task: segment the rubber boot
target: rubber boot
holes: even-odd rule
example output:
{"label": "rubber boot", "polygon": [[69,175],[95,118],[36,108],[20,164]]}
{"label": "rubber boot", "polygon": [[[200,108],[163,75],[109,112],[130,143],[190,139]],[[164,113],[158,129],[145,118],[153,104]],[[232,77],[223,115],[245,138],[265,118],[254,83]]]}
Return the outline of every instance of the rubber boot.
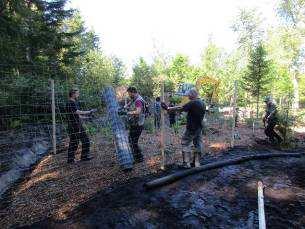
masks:
{"label": "rubber boot", "polygon": [[194,152],[194,158],[195,164],[194,162],[195,166],[196,167],[200,167],[201,166],[200,162],[200,158],[201,154],[197,152]]}
{"label": "rubber boot", "polygon": [[186,158],[185,156],[186,166],[187,168],[191,168],[191,152],[186,152],[185,154]]}
{"label": "rubber boot", "polygon": [[189,154],[191,153],[187,152],[183,152],[182,150],[182,157],[183,161],[181,167],[184,168],[189,168],[191,167],[190,163],[190,159]]}

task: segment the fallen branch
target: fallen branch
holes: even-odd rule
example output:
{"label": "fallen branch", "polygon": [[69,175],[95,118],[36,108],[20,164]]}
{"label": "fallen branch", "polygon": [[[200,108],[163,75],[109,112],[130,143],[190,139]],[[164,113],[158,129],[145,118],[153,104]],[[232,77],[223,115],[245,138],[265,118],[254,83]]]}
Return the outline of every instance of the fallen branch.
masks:
{"label": "fallen branch", "polygon": [[145,188],[150,189],[162,186],[168,184],[172,183],[177,180],[181,179],[187,176],[195,174],[201,172],[226,166],[238,164],[248,161],[253,160],[259,160],[271,158],[276,157],[299,157],[303,155],[303,153],[267,153],[269,154],[251,155],[247,156],[243,156],[238,158],[222,161],[217,162],[204,165],[196,168],[192,168],[187,170],[180,171],[173,174],[162,177],[146,183],[144,185]]}

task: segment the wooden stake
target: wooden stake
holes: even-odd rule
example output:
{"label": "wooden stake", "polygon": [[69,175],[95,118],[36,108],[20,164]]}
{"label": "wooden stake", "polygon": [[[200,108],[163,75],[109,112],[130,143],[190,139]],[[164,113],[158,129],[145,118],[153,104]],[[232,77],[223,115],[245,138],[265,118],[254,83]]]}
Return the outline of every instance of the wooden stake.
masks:
{"label": "wooden stake", "polygon": [[258,183],[258,207],[259,223],[259,229],[266,229],[265,215],[264,206],[264,193],[263,195],[264,189],[263,184],[260,180]]}
{"label": "wooden stake", "polygon": [[51,105],[52,109],[52,140],[53,150],[53,154],[56,154],[56,118],[55,114],[56,116],[55,105],[55,90],[54,81],[52,78],[51,83],[51,97],[52,101]]}
{"label": "wooden stake", "polygon": [[[161,167],[162,170],[165,170],[166,163],[165,152],[165,148],[164,131],[164,111],[165,110],[161,109],[161,121],[160,136],[160,140],[161,154],[162,158]],[[161,101],[164,102],[165,102],[164,89],[164,79],[162,79],[161,88]]]}
{"label": "wooden stake", "polygon": [[237,81],[234,81],[234,87],[233,102],[233,119],[232,126],[231,141],[231,147],[234,147],[235,133],[235,124],[236,112],[236,108],[237,92]]}

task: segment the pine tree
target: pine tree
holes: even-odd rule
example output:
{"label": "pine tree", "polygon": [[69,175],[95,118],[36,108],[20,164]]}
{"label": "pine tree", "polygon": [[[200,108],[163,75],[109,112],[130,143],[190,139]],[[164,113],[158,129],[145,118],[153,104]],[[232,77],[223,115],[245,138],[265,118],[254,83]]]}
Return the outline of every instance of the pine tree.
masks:
{"label": "pine tree", "polygon": [[257,112],[256,117],[257,119],[258,117],[258,110],[259,100],[261,96],[265,91],[266,90],[266,86],[269,82],[271,80],[270,76],[271,68],[271,61],[267,59],[267,53],[262,43],[260,42],[255,48],[251,50],[250,55],[249,63],[247,67],[247,71],[245,75],[243,77],[243,85],[246,90],[253,96],[256,97]]}

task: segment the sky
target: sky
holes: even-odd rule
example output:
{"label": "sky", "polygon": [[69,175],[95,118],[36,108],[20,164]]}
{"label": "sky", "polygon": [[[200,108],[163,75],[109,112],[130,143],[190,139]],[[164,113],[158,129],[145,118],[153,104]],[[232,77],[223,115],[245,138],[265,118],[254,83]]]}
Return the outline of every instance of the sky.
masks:
{"label": "sky", "polygon": [[230,27],[240,8],[255,8],[261,13],[264,20],[264,26],[271,26],[277,23],[276,11],[275,11],[277,0],[70,0],[70,5],[79,10],[85,21],[87,27],[94,30],[100,38],[101,46],[102,50],[108,55],[114,55],[122,59],[129,71],[139,58],[143,57],[150,62],[160,51],[165,54],[173,56],[178,53],[188,55],[192,64],[200,63],[201,55],[210,38],[219,46],[229,51],[236,47],[236,34],[234,34]]}

